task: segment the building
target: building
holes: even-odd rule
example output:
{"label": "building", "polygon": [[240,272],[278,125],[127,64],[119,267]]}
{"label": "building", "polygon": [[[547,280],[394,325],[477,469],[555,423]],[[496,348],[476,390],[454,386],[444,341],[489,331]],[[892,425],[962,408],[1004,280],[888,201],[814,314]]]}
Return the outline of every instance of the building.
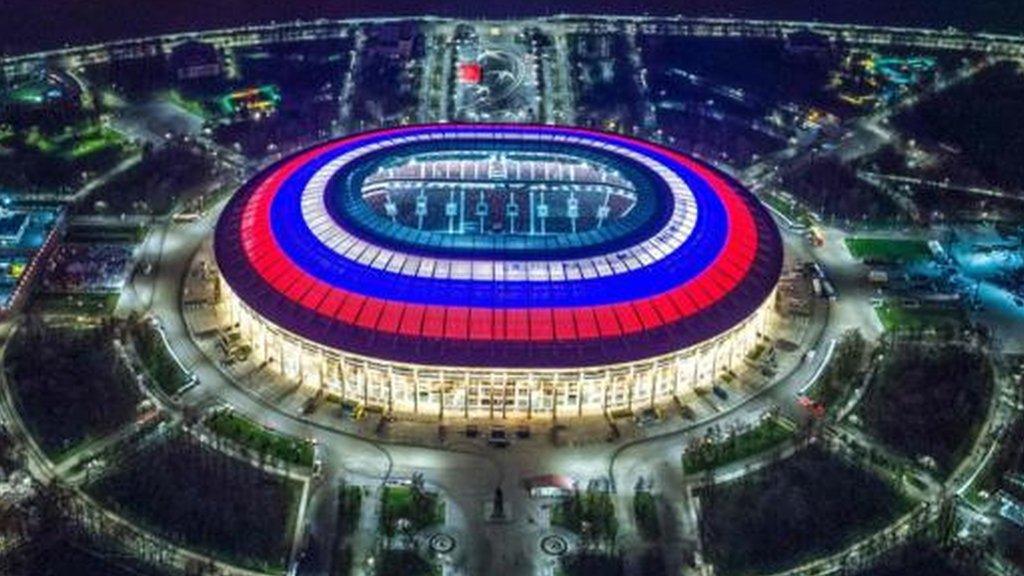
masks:
{"label": "building", "polygon": [[179,81],[191,81],[208,79],[220,77],[224,71],[219,52],[216,47],[211,44],[194,40],[185,42],[172,48],[170,58],[170,66],[175,79]]}
{"label": "building", "polygon": [[367,53],[370,59],[379,58],[404,62],[413,58],[417,51],[417,44],[419,36],[418,26],[412,22],[394,22],[377,26],[371,29],[367,46]]}
{"label": "building", "polygon": [[8,247],[20,245],[30,224],[30,215],[25,212],[12,211],[4,207],[0,207],[0,247]]}
{"label": "building", "polygon": [[279,88],[274,85],[263,85],[235,90],[220,97],[218,101],[221,112],[228,117],[248,120],[268,117],[276,113],[281,103],[282,98]]}
{"label": "building", "polygon": [[571,495],[577,488],[576,482],[568,476],[556,474],[547,474],[527,478],[524,483],[531,498],[559,498]]}
{"label": "building", "polygon": [[722,372],[738,366],[771,328],[774,297],[782,262],[781,239],[771,218],[753,196],[718,172],[684,155],[635,139],[583,129],[518,125],[428,125],[382,130],[328,142],[283,160],[252,179],[228,202],[215,231],[214,249],[232,319],[260,362],[310,388],[388,411],[458,417],[566,417],[648,407],[712,384]]}
{"label": "building", "polygon": [[5,317],[22,306],[30,294],[44,265],[58,244],[64,230],[64,215],[60,210],[11,207],[5,205],[0,208],[0,319]]}
{"label": "building", "polygon": [[832,56],[833,46],[829,36],[805,29],[787,34],[784,47],[786,54],[794,57],[822,61],[826,61]]}

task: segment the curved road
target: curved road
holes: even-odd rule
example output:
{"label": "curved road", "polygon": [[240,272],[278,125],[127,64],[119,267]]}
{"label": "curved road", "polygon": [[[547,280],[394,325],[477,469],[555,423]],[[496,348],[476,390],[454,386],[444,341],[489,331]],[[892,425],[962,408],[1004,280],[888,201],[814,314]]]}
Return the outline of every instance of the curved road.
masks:
{"label": "curved road", "polygon": [[[651,429],[648,436],[613,444],[598,442],[571,448],[555,448],[542,439],[514,443],[512,448],[500,452],[470,442],[456,450],[380,442],[350,434],[333,425],[328,415],[297,416],[286,412],[239,385],[203,353],[189,335],[180,309],[182,284],[197,251],[211,235],[219,209],[212,210],[195,223],[156,225],[142,247],[142,261],[154,264],[150,275],[138,275],[122,299],[122,310],[148,311],[158,317],[176,356],[195,373],[201,383],[186,393],[182,402],[198,407],[226,403],[262,424],[296,436],[315,439],[319,444],[325,479],[311,495],[309,516],[315,551],[303,573],[324,574],[335,522],[334,489],[341,478],[364,485],[377,485],[390,478],[409,478],[415,471],[423,474],[427,483],[442,490],[448,502],[447,528],[458,534],[487,535],[465,544],[464,560],[450,572],[486,573],[499,566],[506,572],[509,564],[501,558],[535,557],[532,549],[541,528],[533,522],[536,509],[519,487],[522,479],[535,475],[555,472],[585,481],[613,476],[614,484],[627,491],[639,477],[655,478],[667,489],[688,438],[704,434],[710,426],[726,427],[735,423],[754,421],[767,410],[777,406],[793,419],[804,419],[803,409],[795,403],[796,393],[819,367],[823,353],[816,362],[804,362],[773,384],[708,418],[685,427],[662,425],[663,433]],[[811,255],[801,237],[786,233],[787,252],[799,260],[821,259],[829,269],[852,270],[832,277],[843,298],[832,306],[831,320],[822,332],[807,337],[826,342],[852,326],[867,331],[870,338],[878,331],[866,319],[873,319],[866,295],[855,292],[863,275],[849,259],[839,240],[830,240],[830,247]],[[483,507],[499,484],[504,488],[511,511],[528,517],[503,526],[484,523]],[[518,573],[533,574],[535,566],[522,565]]]}

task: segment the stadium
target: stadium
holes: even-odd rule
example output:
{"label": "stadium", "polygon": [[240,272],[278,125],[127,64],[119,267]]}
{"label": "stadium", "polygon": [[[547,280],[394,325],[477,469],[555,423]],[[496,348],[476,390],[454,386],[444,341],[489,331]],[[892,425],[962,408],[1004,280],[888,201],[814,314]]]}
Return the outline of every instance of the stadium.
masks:
{"label": "stadium", "polygon": [[214,253],[232,322],[251,345],[254,360],[309,388],[391,412],[443,417],[570,417],[647,407],[712,385],[720,374],[736,369],[772,329],[774,296],[783,258],[779,231],[758,201],[735,182],[698,161],[662,147],[628,137],[577,128],[525,125],[441,125],[401,127],[356,135],[325,143],[284,159],[260,173],[231,197],[215,229]]}

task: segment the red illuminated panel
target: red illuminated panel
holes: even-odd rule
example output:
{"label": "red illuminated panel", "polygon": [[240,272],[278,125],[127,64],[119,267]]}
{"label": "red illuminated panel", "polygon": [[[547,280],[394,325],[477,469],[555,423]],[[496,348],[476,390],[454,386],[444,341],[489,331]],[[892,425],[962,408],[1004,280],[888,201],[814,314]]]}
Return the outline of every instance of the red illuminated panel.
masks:
{"label": "red illuminated panel", "polygon": [[617,317],[623,333],[627,334],[639,331],[644,327],[634,311],[632,306],[628,303],[613,305],[614,312]]}
{"label": "red illuminated panel", "polygon": [[316,310],[321,302],[327,294],[331,287],[319,281],[314,281],[314,285],[313,289],[309,290],[301,300],[301,304],[306,307],[311,309]]}
{"label": "red illuminated panel", "polygon": [[459,64],[458,75],[460,82],[467,84],[479,84],[482,80],[483,75],[481,64],[473,62]]}
{"label": "red illuminated panel", "polygon": [[317,310],[320,313],[326,316],[333,317],[338,309],[344,301],[346,294],[336,290],[332,290],[328,294]]}
{"label": "red illuminated panel", "polygon": [[493,340],[506,340],[506,326],[505,319],[506,315],[504,309],[493,309]]}
{"label": "red illuminated panel", "polygon": [[368,298],[361,311],[357,319],[357,325],[372,329],[376,327],[377,322],[381,315],[385,306],[385,301],[374,298]]}
{"label": "red illuminated panel", "polygon": [[600,336],[600,332],[597,325],[593,311],[589,308],[579,308],[574,310],[574,317],[576,324],[577,333],[580,339],[592,339]]}
{"label": "red illuminated panel", "polygon": [[645,329],[653,329],[661,325],[662,321],[657,312],[655,307],[650,300],[636,300],[633,305]]}
{"label": "red illuminated panel", "polygon": [[355,293],[350,293],[336,313],[336,317],[343,322],[353,325],[366,297]]}
{"label": "red illuminated panel", "polygon": [[524,309],[513,309],[506,311],[506,339],[511,340],[524,341],[530,339],[528,311]]}
{"label": "red illuminated panel", "polygon": [[530,309],[530,341],[549,341],[554,339],[554,328],[552,323],[551,310],[546,308]]}
{"label": "red illuminated panel", "polygon": [[483,308],[472,308],[470,315],[470,331],[469,338],[475,340],[493,340],[492,321],[492,317],[493,313],[491,309]]}
{"label": "red illuminated panel", "polygon": [[593,309],[601,336],[604,337],[621,336],[621,331],[618,324],[613,306],[598,306]]}
{"label": "red illuminated panel", "polygon": [[407,306],[401,322],[400,329],[400,333],[411,336],[419,336],[421,333],[421,327],[425,313],[426,307],[422,305],[415,305],[411,304]]}
{"label": "red illuminated panel", "polygon": [[405,305],[401,303],[389,302],[385,308],[378,322],[377,329],[383,331],[391,333],[398,333]]}
{"label": "red illuminated panel", "polygon": [[469,309],[464,307],[449,307],[447,311],[445,334],[446,338],[457,339],[467,339],[469,320]]}
{"label": "red illuminated panel", "polygon": [[427,308],[422,327],[422,336],[429,337],[440,338],[444,336],[444,323],[445,309],[442,307],[432,306]]}
{"label": "red illuminated panel", "polygon": [[667,294],[662,294],[655,298],[649,303],[656,309],[660,317],[667,323],[672,322],[683,316],[682,314],[673,303],[672,297]]}
{"label": "red illuminated panel", "polygon": [[555,330],[555,335],[558,340],[572,340],[576,339],[576,333],[575,322],[573,318],[573,311],[570,309],[559,308],[553,310]]}

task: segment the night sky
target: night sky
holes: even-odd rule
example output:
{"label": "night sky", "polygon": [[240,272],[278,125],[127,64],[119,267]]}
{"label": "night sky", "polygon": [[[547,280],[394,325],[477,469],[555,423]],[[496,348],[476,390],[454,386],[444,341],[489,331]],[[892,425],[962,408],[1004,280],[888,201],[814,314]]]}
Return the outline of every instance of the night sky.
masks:
{"label": "night sky", "polygon": [[97,40],[297,18],[432,14],[476,18],[491,18],[571,12],[638,13],[761,17],[927,26],[947,26],[1005,32],[1024,32],[1024,11],[1021,0],[678,0],[670,2],[635,0],[496,0],[467,3],[448,0],[49,0],[0,0],[0,49],[10,53]]}

